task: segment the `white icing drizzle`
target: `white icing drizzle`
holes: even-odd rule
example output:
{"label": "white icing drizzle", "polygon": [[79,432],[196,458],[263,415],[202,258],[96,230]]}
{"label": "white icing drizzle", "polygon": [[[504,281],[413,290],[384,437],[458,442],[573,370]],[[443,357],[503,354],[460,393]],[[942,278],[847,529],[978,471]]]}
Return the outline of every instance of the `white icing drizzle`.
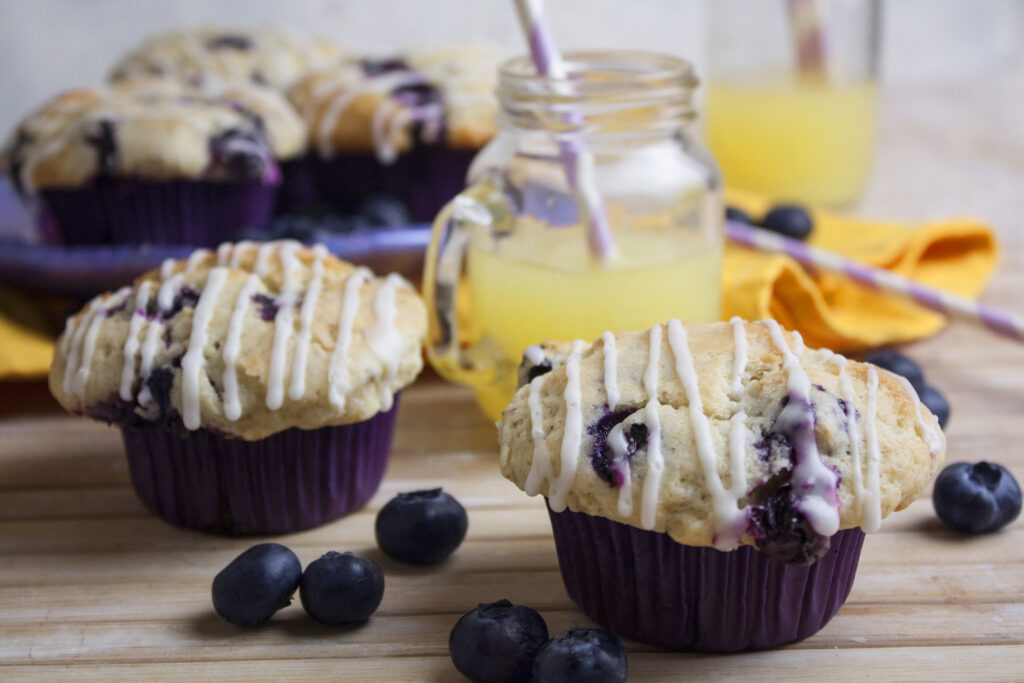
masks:
{"label": "white icing drizzle", "polygon": [[550,483],[552,476],[552,472],[550,455],[547,447],[543,422],[543,407],[541,401],[541,392],[544,381],[548,375],[536,376],[529,384],[528,404],[531,421],[531,435],[533,443],[533,453],[530,469],[523,489],[528,495],[533,496],[538,494],[542,483],[546,481]]}
{"label": "white icing drizzle", "polygon": [[928,424],[921,411],[921,403],[918,395],[912,384],[904,377],[897,375],[897,379],[901,382],[905,391],[912,400],[914,405],[917,424],[921,431],[923,438],[928,446],[930,454],[933,456],[937,455],[942,449],[942,442],[932,425]]}
{"label": "white icing drizzle", "polygon": [[205,249],[196,249],[188,258],[185,265],[184,272],[189,273],[195,272],[199,266],[206,258],[210,253],[210,251]]}
{"label": "white icing drizzle", "polygon": [[160,270],[160,281],[166,281],[173,273],[177,263],[175,259],[171,258],[167,258],[162,262]]}
{"label": "white icing drizzle", "polygon": [[277,244],[277,251],[284,274],[283,282],[277,302],[278,308],[274,321],[275,327],[270,357],[266,403],[267,408],[272,411],[280,408],[283,403],[286,361],[288,342],[294,332],[293,311],[297,296],[296,284],[297,272],[302,265],[296,255],[301,246],[298,242],[289,241]]}
{"label": "white icing drizzle", "polygon": [[628,443],[621,422],[608,433],[607,442],[613,453],[612,468],[622,476],[622,481],[618,491],[617,511],[624,517],[631,517],[633,511],[631,469],[628,454]]}
{"label": "white icing drizzle", "polygon": [[257,257],[254,270],[261,278],[265,278],[269,275],[270,260],[274,253],[278,250],[283,248],[285,244],[291,244],[291,242],[269,242],[260,244],[258,248]]}
{"label": "white icing drizzle", "polygon": [[229,270],[224,267],[215,267],[210,272],[205,285],[194,310],[191,333],[187,349],[181,361],[181,412],[184,425],[188,430],[197,430],[200,426],[200,372],[205,362],[204,350],[207,343],[209,327],[220,292],[226,282]]}
{"label": "white icing drizzle", "polygon": [[803,355],[805,348],[804,342],[802,336],[799,331],[793,330],[791,333],[794,339],[793,350],[794,355],[800,357]]}
{"label": "white icing drizzle", "polygon": [[240,266],[240,260],[243,254],[247,250],[257,250],[260,248],[260,244],[252,241],[243,241],[234,245],[234,247],[231,251],[231,256],[230,261],[226,264],[233,269],[238,269]]}
{"label": "white icing drizzle", "polygon": [[523,355],[529,362],[535,365],[540,365],[545,359],[544,351],[540,345],[531,345],[524,350]]}
{"label": "white icing drizzle", "polygon": [[730,319],[730,323],[733,329],[734,345],[734,357],[733,370],[730,387],[730,395],[733,400],[741,400],[743,392],[743,378],[748,360],[748,349],[745,324],[741,318],[735,316]]}
{"label": "white icing drizzle", "polygon": [[704,411],[697,377],[688,345],[686,332],[679,320],[673,318],[667,322],[669,344],[676,359],[675,368],[686,394],[690,421],[698,456],[704,475],[705,486],[711,495],[715,518],[715,547],[721,550],[731,550],[737,547],[746,525],[746,517],[740,509],[738,498],[725,488],[717,470],[717,459],[709,420]]}
{"label": "white icing drizzle", "polygon": [[143,327],[148,321],[146,310],[153,282],[148,280],[142,282],[139,288],[132,313],[128,335],[123,351],[123,367],[119,394],[122,400],[131,401],[133,397],[132,390],[135,378],[136,357],[141,345],[139,337]]}
{"label": "white icing drizzle", "polygon": [[173,304],[173,298],[176,290],[184,279],[184,273],[177,273],[162,283],[157,296],[157,303],[159,311],[165,311],[170,309]]}
{"label": "white icing drizzle", "polygon": [[[330,86],[340,86],[327,101],[323,114],[318,121],[314,129],[314,139],[317,150],[323,158],[329,158],[334,154],[333,135],[342,116],[356,98],[369,93],[388,93],[405,85],[411,85],[425,82],[421,75],[404,71],[395,71],[376,76],[353,79],[351,75],[343,76],[329,85],[323,83],[324,92],[334,88]],[[382,103],[390,101],[391,97],[385,97],[378,105],[378,111]]]}
{"label": "white icing drizzle", "polygon": [[338,326],[337,340],[329,363],[328,372],[329,388],[328,393],[329,401],[340,410],[344,409],[349,388],[348,352],[351,344],[354,325],[360,302],[360,290],[370,277],[370,271],[364,268],[358,268],[346,280]]}
{"label": "white icing drizzle", "polygon": [[[404,282],[400,275],[392,273],[385,280],[383,284],[378,287],[373,305],[375,320],[374,324],[365,331],[365,339],[371,351],[381,362],[386,378],[389,382],[395,376],[402,353],[402,340],[396,324],[397,314],[397,287]],[[388,391],[382,398],[384,411],[390,409],[392,402],[392,395]]]}
{"label": "white icing drizzle", "polygon": [[839,515],[835,498],[837,483],[836,474],[822,462],[813,433],[813,427],[809,430],[801,423],[814,419],[809,414],[811,382],[798,359],[790,349],[777,322],[768,318],[764,322],[768,327],[775,347],[783,354],[784,368],[788,374],[788,388],[790,400],[777,419],[790,421],[793,428],[793,439],[797,462],[792,471],[792,487],[795,495],[799,498],[797,505],[816,533],[829,538],[839,530]]}
{"label": "white icing drizzle", "polygon": [[227,242],[218,245],[216,256],[216,266],[227,266],[234,250],[234,244]]}
{"label": "white icing drizzle", "polygon": [[241,344],[241,335],[245,316],[250,306],[252,296],[256,293],[260,280],[259,276],[255,274],[250,274],[238,294],[229,324],[227,335],[223,349],[224,375],[224,398],[223,407],[225,415],[229,420],[234,421],[240,417],[242,412],[238,390],[237,371],[237,365]]}
{"label": "white icing drizzle", "polygon": [[660,487],[661,478],[664,468],[662,452],[662,438],[659,413],[658,382],[662,329],[660,325],[656,325],[650,329],[650,344],[648,365],[643,378],[644,386],[648,396],[648,401],[645,407],[645,419],[648,429],[647,458],[647,471],[644,479],[641,504],[641,526],[646,529],[652,529],[654,525]]}
{"label": "white icing drizzle", "polygon": [[735,316],[729,321],[733,329],[734,345],[734,355],[733,372],[730,388],[730,397],[737,402],[737,408],[730,420],[729,445],[730,469],[730,482],[729,492],[737,501],[746,495],[746,421],[747,417],[742,404],[744,386],[743,379],[748,361],[748,347],[745,323],[741,318]]}
{"label": "white icing drizzle", "polygon": [[308,355],[312,340],[312,328],[313,316],[321,293],[324,268],[323,261],[327,254],[326,248],[321,245],[316,245],[313,249],[312,273],[300,313],[300,329],[297,339],[291,374],[291,384],[289,390],[289,397],[293,400],[301,400],[305,394],[306,388],[306,371]]}
{"label": "white icing drizzle", "polygon": [[617,384],[617,350],[614,336],[609,330],[602,335],[604,355],[604,382],[609,409],[610,411],[615,409],[621,397]]}
{"label": "white icing drizzle", "polygon": [[847,359],[839,354],[835,354],[830,357],[830,362],[838,368],[840,387],[846,407],[846,417],[847,435],[851,450],[854,494],[860,514],[863,518],[864,512],[865,496],[860,447],[860,437],[859,430],[856,420],[856,410],[854,402],[854,389],[846,371]]}
{"label": "white icing drizzle", "polygon": [[878,376],[876,368],[869,364],[867,370],[867,413],[865,421],[865,427],[868,456],[867,471],[867,489],[862,499],[863,529],[869,533],[877,531],[881,522],[881,503],[879,473],[879,465],[881,455],[878,442],[876,421],[877,411],[878,385]]}
{"label": "white icing drizzle", "polygon": [[548,499],[551,509],[557,513],[565,510],[567,496],[574,483],[582,441],[583,428],[582,423],[582,399],[580,381],[580,361],[584,345],[584,341],[576,339],[572,344],[571,352],[566,363],[566,386],[564,394],[566,413],[560,456],[560,471],[558,476],[549,488]]}
{"label": "white icing drizzle", "polygon": [[72,384],[71,390],[79,399],[83,399],[91,369],[92,361],[100,328],[111,310],[123,304],[132,292],[131,287],[124,287],[108,298],[106,305],[92,313],[79,356],[76,370]]}

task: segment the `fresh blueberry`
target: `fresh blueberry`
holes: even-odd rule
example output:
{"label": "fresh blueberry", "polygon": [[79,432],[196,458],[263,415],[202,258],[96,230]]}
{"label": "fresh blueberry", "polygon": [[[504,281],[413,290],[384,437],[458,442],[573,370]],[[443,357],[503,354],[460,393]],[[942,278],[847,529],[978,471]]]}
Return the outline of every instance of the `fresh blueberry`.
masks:
{"label": "fresh blueberry", "polygon": [[975,464],[960,462],[945,467],[936,479],[933,494],[933,504],[940,519],[953,528],[966,534],[980,534],[994,531],[1013,521],[1021,513],[1022,497],[1020,486],[1011,473],[1000,465],[982,461]]}
{"label": "fresh blueberry", "polygon": [[624,683],[627,679],[627,654],[619,638],[607,630],[574,628],[566,631],[550,640],[539,650],[533,665],[533,683]]}
{"label": "fresh blueberry", "polygon": [[436,564],[448,557],[462,542],[466,534],[468,523],[466,511],[460,503],[441,489],[441,488],[399,494],[385,505],[377,515],[375,529],[377,543],[381,550],[394,559],[414,564]]}
{"label": "fresh blueberry", "polygon": [[410,224],[410,216],[406,205],[396,198],[383,195],[368,198],[360,207],[359,214],[365,217],[373,227],[395,227]]}
{"label": "fresh blueberry", "polygon": [[925,385],[923,371],[919,364],[907,356],[890,349],[883,349],[869,354],[864,360],[893,373],[905,377],[919,393]]}
{"label": "fresh blueberry", "polygon": [[311,563],[302,575],[299,585],[301,603],[306,612],[316,620],[324,624],[335,625],[366,621],[381,603],[384,590],[384,576],[378,564],[371,559],[357,556],[349,552],[341,553],[331,551]]}
{"label": "fresh blueberry", "polygon": [[212,599],[215,610],[224,619],[236,625],[253,625],[266,621],[278,610],[289,605],[293,594],[298,586],[302,572],[301,564],[295,554],[285,546],[274,543],[264,543],[249,548],[219,572],[212,583]]}
{"label": "fresh blueberry", "polygon": [[751,217],[744,211],[735,207],[727,206],[725,212],[725,216],[726,220],[738,222],[746,224],[753,224]]}
{"label": "fresh blueberry", "polygon": [[776,205],[765,215],[761,225],[766,229],[794,239],[805,240],[813,230],[813,221],[806,209],[797,205]]}
{"label": "fresh blueberry", "polygon": [[545,622],[538,612],[528,607],[515,605],[504,599],[491,603],[483,603],[460,618],[450,633],[448,651],[457,670],[476,683],[493,683],[530,681],[534,658],[548,638],[548,630]]}
{"label": "fresh blueberry", "polygon": [[930,385],[927,385],[919,390],[919,397],[921,401],[938,419],[941,428],[945,428],[950,416],[950,406],[947,400],[940,392]]}

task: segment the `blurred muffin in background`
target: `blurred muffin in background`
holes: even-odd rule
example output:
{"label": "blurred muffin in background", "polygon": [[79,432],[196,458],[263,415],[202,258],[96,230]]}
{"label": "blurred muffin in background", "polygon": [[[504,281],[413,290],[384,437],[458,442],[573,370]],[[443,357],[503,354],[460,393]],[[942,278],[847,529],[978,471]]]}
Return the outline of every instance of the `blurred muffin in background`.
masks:
{"label": "blurred muffin in background", "polygon": [[289,89],[289,97],[309,125],[312,174],[315,180],[317,199],[341,211],[350,211],[368,196],[382,193],[400,198],[408,207],[414,221],[431,220],[444,203],[463,188],[468,167],[475,154],[497,133],[495,87],[500,54],[494,47],[473,45],[462,45],[413,51],[392,57],[352,60],[309,74]]}
{"label": "blurred muffin in background", "polygon": [[194,85],[207,84],[211,81],[250,81],[278,89],[286,89],[309,71],[325,68],[339,62],[346,52],[334,42],[283,27],[264,27],[249,29],[201,26],[175,29],[151,36],[117,62],[111,73],[110,80],[115,82],[140,76],[159,76],[182,81]]}
{"label": "blurred muffin in background", "polygon": [[59,240],[67,244],[144,243],[215,245],[243,230],[266,227],[272,216],[276,190],[281,181],[280,164],[304,153],[306,137],[305,125],[281,94],[253,83],[212,84],[200,89],[169,80],[149,77],[122,81],[110,87],[75,91],[58,97],[23,120],[5,147],[2,167],[24,198],[38,202],[46,219],[54,224]]}

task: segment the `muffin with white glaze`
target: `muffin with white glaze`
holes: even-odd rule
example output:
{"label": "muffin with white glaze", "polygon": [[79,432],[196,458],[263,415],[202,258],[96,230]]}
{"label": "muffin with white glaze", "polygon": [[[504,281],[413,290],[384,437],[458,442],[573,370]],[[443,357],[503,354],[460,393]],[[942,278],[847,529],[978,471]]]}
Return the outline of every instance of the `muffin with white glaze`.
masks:
{"label": "muffin with white glaze", "polygon": [[839,608],[851,589],[864,533],[874,531],[887,514],[906,507],[921,493],[944,460],[945,440],[937,423],[906,380],[874,366],[845,359],[829,351],[805,349],[798,335],[782,331],[775,321],[748,323],[735,319],[729,323],[659,325],[646,332],[607,334],[595,343],[547,344],[529,349],[521,372],[523,383],[501,419],[501,472],[531,495],[546,496],[567,592],[589,616],[617,633],[673,649],[711,651],[753,650],[795,641],[817,632]]}
{"label": "muffin with white glaze", "polygon": [[186,261],[170,261],[121,290],[97,297],[69,321],[57,347],[50,375],[51,392],[68,411],[117,424],[122,430],[134,487],[145,504],[168,522],[199,530],[229,534],[282,533],[321,524],[360,507],[376,491],[387,464],[399,390],[415,379],[422,366],[420,347],[427,326],[424,305],[410,285],[396,275],[381,278],[329,255],[322,247],[306,248],[295,242],[223,244],[215,253],[199,249]]}
{"label": "muffin with white glaze", "polygon": [[263,229],[272,217],[277,188],[281,181],[281,165],[305,152],[306,132],[303,121],[279,93],[248,83],[224,84],[199,90],[173,81],[149,78],[122,82],[113,87],[77,90],[58,97],[24,119],[12,135],[2,156],[3,168],[22,195],[32,201],[35,197],[55,222],[62,241],[69,244],[126,243],[160,243],[213,246],[248,228]]}
{"label": "muffin with white glaze", "polygon": [[500,56],[496,49],[479,45],[456,45],[447,47],[415,50],[389,57],[346,61],[333,67],[310,73],[291,88],[288,95],[309,126],[312,170],[319,199],[343,211],[351,210],[370,195],[385,193],[399,198],[407,205],[414,220],[431,220],[443,204],[464,188],[468,168],[475,154],[497,133],[495,85]]}

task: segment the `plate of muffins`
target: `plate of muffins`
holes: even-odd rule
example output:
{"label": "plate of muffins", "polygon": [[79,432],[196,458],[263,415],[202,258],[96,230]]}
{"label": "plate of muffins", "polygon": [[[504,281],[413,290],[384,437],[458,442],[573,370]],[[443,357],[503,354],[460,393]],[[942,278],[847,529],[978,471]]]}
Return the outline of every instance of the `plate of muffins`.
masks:
{"label": "plate of muffins", "polygon": [[[471,159],[496,133],[494,82],[500,54],[490,46],[466,45],[413,49],[387,56],[355,56],[329,41],[277,28],[238,30],[202,28],[171,31],[149,38],[113,65],[107,83],[61,92],[26,115],[8,136],[0,154],[0,221],[5,281],[13,284],[88,296],[197,247],[211,248],[229,240],[284,238],[323,242],[334,252],[415,275],[427,239],[425,227],[444,203],[462,189]],[[87,280],[61,275],[88,269]]]}

